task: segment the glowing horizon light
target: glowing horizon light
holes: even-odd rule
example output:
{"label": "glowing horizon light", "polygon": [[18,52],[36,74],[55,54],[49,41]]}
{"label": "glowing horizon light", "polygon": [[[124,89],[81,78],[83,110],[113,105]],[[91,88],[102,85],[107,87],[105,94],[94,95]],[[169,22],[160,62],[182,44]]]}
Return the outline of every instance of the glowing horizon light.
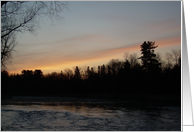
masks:
{"label": "glowing horizon light", "polygon": [[7,65],[7,71],[10,73],[19,73],[23,70],[33,69],[31,70],[39,69],[43,71],[43,74],[62,71],[66,68],[71,68],[76,66],[81,67],[85,65],[91,67],[106,64],[112,59],[118,59],[122,60],[125,52],[140,54],[140,45],[145,41],[154,41],[158,47],[155,51],[164,54],[174,48],[176,49],[181,48],[181,1],[163,1],[157,2],[151,1],[147,2],[143,1],[135,1],[105,2],[101,1],[95,2],[91,2],[69,1],[71,12],[63,12],[65,18],[64,22],[51,25],[46,19],[44,23],[39,24],[41,27],[36,38],[27,32],[22,36],[17,36],[18,44],[15,48],[13,54],[13,59],[11,65]]}

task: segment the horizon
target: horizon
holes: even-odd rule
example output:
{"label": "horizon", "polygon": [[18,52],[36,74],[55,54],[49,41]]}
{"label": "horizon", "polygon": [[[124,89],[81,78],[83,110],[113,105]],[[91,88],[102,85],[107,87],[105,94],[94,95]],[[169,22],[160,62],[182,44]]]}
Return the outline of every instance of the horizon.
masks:
{"label": "horizon", "polygon": [[159,47],[155,49],[155,53],[160,53],[163,55],[167,52],[171,52],[172,49],[181,49],[181,1],[164,1],[156,2],[152,1],[148,2],[143,1],[143,2],[138,1],[134,2],[130,1],[118,1],[120,2],[112,1],[87,1],[83,2],[77,1],[70,1],[67,8],[70,10],[61,12],[65,19],[61,22],[55,23],[48,22],[46,17],[40,25],[40,28],[37,32],[37,36],[34,36],[29,33],[22,34],[17,36],[18,43],[15,48],[15,52],[13,52],[13,58],[12,63],[6,65],[9,74],[21,74],[21,70],[31,70],[40,69],[44,74],[63,71],[67,68],[87,66],[91,67],[106,64],[112,59],[117,59],[122,60],[125,52],[129,52],[129,54],[137,53],[138,57],[140,54],[140,45],[145,41],[154,41]]}

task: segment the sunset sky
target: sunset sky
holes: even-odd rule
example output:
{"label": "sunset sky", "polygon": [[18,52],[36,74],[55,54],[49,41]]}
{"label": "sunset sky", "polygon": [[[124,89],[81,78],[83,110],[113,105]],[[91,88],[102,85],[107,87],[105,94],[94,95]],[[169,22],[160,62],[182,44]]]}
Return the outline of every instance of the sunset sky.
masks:
{"label": "sunset sky", "polygon": [[7,71],[10,73],[21,73],[22,70],[30,70],[41,69],[45,73],[58,72],[62,71],[66,68],[70,68],[77,66],[96,66],[106,64],[112,59],[123,59],[124,52],[135,53],[140,57],[140,45],[145,41],[154,41],[158,47],[155,51],[160,53],[163,55],[167,52],[169,52],[173,49],[181,49],[181,1],[176,1],[168,2],[170,1],[156,2],[152,1],[148,2],[136,1],[137,2],[127,1],[119,1],[121,2],[111,1],[106,2],[100,1],[85,1],[87,2],[70,1],[68,4],[68,9],[63,12],[64,21],[56,22],[53,23],[45,18],[41,24],[40,22],[40,28],[37,32],[37,36],[33,36],[32,34],[28,33],[17,35],[18,44],[15,48],[15,52],[13,52],[13,59],[11,64],[7,65]]}

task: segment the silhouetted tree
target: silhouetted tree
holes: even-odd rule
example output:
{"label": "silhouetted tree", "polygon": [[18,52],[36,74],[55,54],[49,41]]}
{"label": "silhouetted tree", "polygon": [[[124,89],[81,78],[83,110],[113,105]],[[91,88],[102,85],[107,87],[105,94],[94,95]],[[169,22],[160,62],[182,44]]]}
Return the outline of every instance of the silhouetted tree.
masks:
{"label": "silhouetted tree", "polygon": [[111,76],[111,68],[108,64],[108,76]]}
{"label": "silhouetted tree", "polygon": [[43,72],[40,70],[35,70],[34,72],[34,76],[37,78],[42,78],[43,76]]}
{"label": "silhouetted tree", "polygon": [[167,52],[166,51],[165,57],[167,61],[167,64],[165,69],[172,69],[173,68],[173,64],[170,62],[175,62],[174,65],[175,66],[176,65],[180,65],[181,61],[181,50],[172,50],[172,52],[171,53]]}
{"label": "silhouetted tree", "polygon": [[98,75],[100,75],[100,66],[98,66]]}
{"label": "silhouetted tree", "polygon": [[101,74],[102,78],[105,77],[105,73],[106,75],[105,70],[105,66],[104,63],[101,67]]}
{"label": "silhouetted tree", "polygon": [[64,70],[64,71],[67,77],[67,79],[71,79],[73,76],[73,71],[71,69],[67,68]]}
{"label": "silhouetted tree", "polygon": [[125,52],[123,56],[124,59],[127,60],[129,59],[129,52]]}
{"label": "silhouetted tree", "polygon": [[59,80],[60,78],[59,74],[56,72],[52,72],[51,74],[47,74],[47,77],[51,80]]}
{"label": "silhouetted tree", "polygon": [[124,64],[124,70],[128,73],[130,70],[130,64],[128,60],[126,60]]}
{"label": "silhouetted tree", "polygon": [[142,60],[142,65],[143,63],[142,67],[143,67],[145,71],[153,71],[158,70],[158,69],[161,64],[159,63],[157,59],[155,59],[156,55],[155,53],[154,55],[154,49],[158,47],[158,46],[155,45],[155,42],[149,42],[151,41],[146,42],[146,40],[141,46],[141,52],[142,56],[138,58]]}
{"label": "silhouetted tree", "polygon": [[172,50],[172,52],[170,56],[173,61],[175,61],[175,65],[179,64],[178,63],[178,61],[181,56],[181,50]]}
{"label": "silhouetted tree", "polygon": [[1,77],[4,78],[4,77],[7,78],[8,76],[8,72],[4,70],[2,71],[1,72]]}
{"label": "silhouetted tree", "polygon": [[44,1],[5,1],[1,2],[1,66],[5,66],[5,61],[11,58],[11,53],[17,43],[16,40],[16,34],[20,33],[29,32],[33,34],[35,34],[35,32],[38,28],[39,26],[39,22],[44,14],[44,16],[49,16],[52,20],[57,19],[55,20],[59,20],[63,17],[58,13],[62,11],[66,8],[67,4],[66,2],[56,1],[52,1],[48,2]]}
{"label": "silhouetted tree", "polygon": [[62,81],[64,77],[62,70],[60,75],[61,79]]}
{"label": "silhouetted tree", "polygon": [[135,52],[134,54],[130,54],[129,58],[129,62],[132,69],[138,62],[137,55]]}
{"label": "silhouetted tree", "polygon": [[8,92],[12,92],[10,90],[10,86],[12,82],[10,80],[9,75],[7,71],[3,70],[2,72],[1,70],[1,97],[2,99],[5,98],[6,95],[10,93]]}
{"label": "silhouetted tree", "polygon": [[81,77],[83,80],[87,79],[87,66],[82,66],[80,69],[79,67],[80,71]]}
{"label": "silhouetted tree", "polygon": [[95,73],[93,67],[91,67],[90,76],[92,76],[93,77]]}
{"label": "silhouetted tree", "polygon": [[165,58],[167,62],[166,67],[166,68],[170,69],[172,67],[171,60],[171,53],[167,52],[166,51]]}
{"label": "silhouetted tree", "polygon": [[76,66],[75,71],[75,76],[74,74],[75,79],[81,79],[81,78],[80,72],[78,66]]}
{"label": "silhouetted tree", "polygon": [[23,78],[31,78],[33,75],[33,71],[31,70],[23,70],[22,73]]}
{"label": "silhouetted tree", "polygon": [[6,36],[3,38],[1,38],[1,65],[4,69],[5,68],[7,67],[5,66],[8,60],[11,60],[12,56],[12,52],[16,44],[17,44],[15,34],[11,33],[10,34]]}
{"label": "silhouetted tree", "polygon": [[87,76],[89,79],[91,72],[89,66],[87,68]]}
{"label": "silhouetted tree", "polygon": [[[156,56],[151,58],[147,63],[148,68],[147,73],[142,67],[134,54],[130,55],[128,53],[126,60],[122,61],[115,59],[110,60],[106,65],[96,67],[92,67],[86,66],[82,68],[74,67],[74,73],[69,69],[65,69],[65,72],[54,72],[50,74],[43,75],[42,70],[23,70],[22,75],[18,75],[13,74],[9,75],[6,71],[2,71],[1,75],[2,77],[2,94],[15,95],[38,95],[61,96],[59,95],[68,96],[85,96],[93,94],[99,96],[106,95],[118,98],[130,99],[132,96],[132,100],[145,100],[149,97],[160,95],[172,95],[180,98],[181,90],[180,92],[181,82],[181,55],[178,59],[178,64],[175,64],[172,68],[168,69],[164,68],[163,72],[158,72],[159,68],[159,63],[163,63],[160,55],[156,53]],[[85,75],[83,81],[80,74],[84,73],[85,70]],[[156,63],[153,61],[155,58],[158,62]],[[171,57],[169,61],[174,61]],[[134,94],[137,98],[133,99]],[[151,54],[154,54],[153,50]],[[41,79],[35,79],[39,77]]]}
{"label": "silhouetted tree", "polygon": [[164,60],[163,61],[163,57],[160,53],[156,53],[156,55],[155,59],[158,60],[159,65],[160,63],[161,69],[164,69],[166,64]]}

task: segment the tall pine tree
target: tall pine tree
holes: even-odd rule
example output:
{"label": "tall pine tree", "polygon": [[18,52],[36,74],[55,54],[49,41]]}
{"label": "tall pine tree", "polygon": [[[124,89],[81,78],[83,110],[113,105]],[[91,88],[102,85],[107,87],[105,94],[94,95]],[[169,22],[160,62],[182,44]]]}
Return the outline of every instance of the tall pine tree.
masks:
{"label": "tall pine tree", "polygon": [[141,59],[142,61],[142,66],[144,70],[148,72],[152,71],[156,72],[154,71],[158,71],[160,70],[160,66],[161,64],[157,61],[159,60],[155,59],[156,55],[154,52],[154,49],[158,47],[158,46],[155,45],[155,42],[145,41],[144,42],[141,46],[141,52],[142,56],[137,59]]}

